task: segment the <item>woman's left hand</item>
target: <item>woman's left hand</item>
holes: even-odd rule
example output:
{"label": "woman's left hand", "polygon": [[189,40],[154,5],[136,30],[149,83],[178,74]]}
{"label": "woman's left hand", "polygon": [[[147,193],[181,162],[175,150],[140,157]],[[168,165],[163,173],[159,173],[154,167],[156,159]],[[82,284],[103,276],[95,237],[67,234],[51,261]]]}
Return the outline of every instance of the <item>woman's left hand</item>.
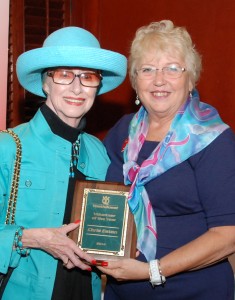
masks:
{"label": "woman's left hand", "polygon": [[119,281],[130,280],[148,280],[149,278],[149,264],[144,262],[141,262],[137,260],[133,259],[120,259],[122,260],[114,261],[109,261],[107,267],[97,267],[100,271],[104,273],[113,277]]}

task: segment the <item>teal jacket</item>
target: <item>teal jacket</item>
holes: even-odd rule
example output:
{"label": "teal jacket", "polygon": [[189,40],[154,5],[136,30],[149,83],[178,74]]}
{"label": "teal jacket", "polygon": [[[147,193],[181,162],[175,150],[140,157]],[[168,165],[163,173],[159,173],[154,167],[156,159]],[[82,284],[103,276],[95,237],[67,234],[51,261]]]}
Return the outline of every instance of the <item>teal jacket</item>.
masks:
{"label": "teal jacket", "polygon": [[[32,249],[30,255],[26,257],[22,257],[13,249],[13,243],[15,232],[17,226],[22,226],[26,228],[56,227],[60,227],[63,221],[67,192],[69,176],[69,169],[71,154],[71,143],[52,133],[47,123],[42,114],[39,110],[31,121],[27,123],[19,125],[13,129],[19,136],[22,144],[22,161],[15,221],[17,225],[4,225],[14,163],[14,159],[16,150],[15,143],[11,136],[5,133],[0,133],[0,273],[6,273],[9,266],[14,267],[14,271],[7,286],[2,299],[13,300],[47,300],[51,299],[57,266],[57,260],[48,254],[40,250]],[[81,133],[80,148],[78,168],[85,175],[87,179],[94,180],[104,180],[107,168],[110,162],[105,149],[102,144],[97,138],[85,133]],[[100,299],[100,283],[98,277],[93,274],[92,278],[93,290],[93,295],[94,299]]]}

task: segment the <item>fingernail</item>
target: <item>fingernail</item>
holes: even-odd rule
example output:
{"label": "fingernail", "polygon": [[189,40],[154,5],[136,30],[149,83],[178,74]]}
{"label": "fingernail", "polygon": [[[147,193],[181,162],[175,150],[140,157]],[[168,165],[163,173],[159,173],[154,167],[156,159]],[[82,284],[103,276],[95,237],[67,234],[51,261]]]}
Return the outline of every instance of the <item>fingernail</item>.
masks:
{"label": "fingernail", "polygon": [[86,269],[86,270],[91,272],[92,270],[92,268],[90,268]]}
{"label": "fingernail", "polygon": [[78,224],[80,223],[80,220],[77,220],[73,223]]}
{"label": "fingernail", "polygon": [[101,264],[101,266],[106,267],[104,266],[108,266],[108,262],[102,261]]}
{"label": "fingernail", "polygon": [[92,265],[96,265],[97,263],[95,259],[91,261]]}

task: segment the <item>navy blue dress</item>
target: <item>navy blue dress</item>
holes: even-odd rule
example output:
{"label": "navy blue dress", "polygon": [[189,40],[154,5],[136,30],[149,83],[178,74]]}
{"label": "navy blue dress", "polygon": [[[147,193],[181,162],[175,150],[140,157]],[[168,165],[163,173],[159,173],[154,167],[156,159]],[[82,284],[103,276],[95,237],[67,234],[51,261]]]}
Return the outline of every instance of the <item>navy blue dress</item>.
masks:
{"label": "navy blue dress", "polygon": [[[205,149],[148,183],[145,187],[147,191],[155,213],[157,225],[158,237],[156,258],[160,258],[200,236],[210,228],[220,226],[235,225],[235,138],[231,129],[227,129]],[[234,278],[232,269],[227,259],[212,266],[196,271],[186,272],[169,277],[165,285],[153,288],[148,281],[139,282],[118,282],[109,277],[104,300],[141,300],[145,299],[176,300],[234,300]],[[104,142],[111,160],[107,175],[107,181],[123,182],[123,154],[122,150],[128,136],[128,127],[133,114],[123,117],[109,132]],[[139,154],[138,165],[147,158],[156,146],[156,142],[146,141]],[[145,261],[144,255],[140,255],[137,259]]]}

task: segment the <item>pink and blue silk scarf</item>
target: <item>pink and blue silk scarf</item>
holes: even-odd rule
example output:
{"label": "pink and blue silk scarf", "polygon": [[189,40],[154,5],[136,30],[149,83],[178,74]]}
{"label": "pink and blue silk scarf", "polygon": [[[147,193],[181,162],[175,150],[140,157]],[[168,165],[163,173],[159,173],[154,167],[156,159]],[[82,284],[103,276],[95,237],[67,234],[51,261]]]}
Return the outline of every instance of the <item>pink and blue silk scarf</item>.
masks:
{"label": "pink and blue silk scarf", "polygon": [[206,147],[224,131],[228,126],[221,120],[216,109],[211,106],[200,101],[198,95],[188,99],[181,109],[177,113],[173,120],[169,131],[165,137],[158,145],[147,159],[139,166],[137,162],[138,155],[147,135],[148,129],[148,114],[143,105],[133,118],[130,124],[128,142],[124,151],[124,164],[123,168],[124,174],[124,181],[126,185],[131,184],[128,200],[129,206],[134,216],[137,232],[137,247],[145,256],[148,261],[155,259],[157,248],[157,231],[156,220],[151,203],[145,188],[145,184],[164,173],[164,172],[186,160]]}

